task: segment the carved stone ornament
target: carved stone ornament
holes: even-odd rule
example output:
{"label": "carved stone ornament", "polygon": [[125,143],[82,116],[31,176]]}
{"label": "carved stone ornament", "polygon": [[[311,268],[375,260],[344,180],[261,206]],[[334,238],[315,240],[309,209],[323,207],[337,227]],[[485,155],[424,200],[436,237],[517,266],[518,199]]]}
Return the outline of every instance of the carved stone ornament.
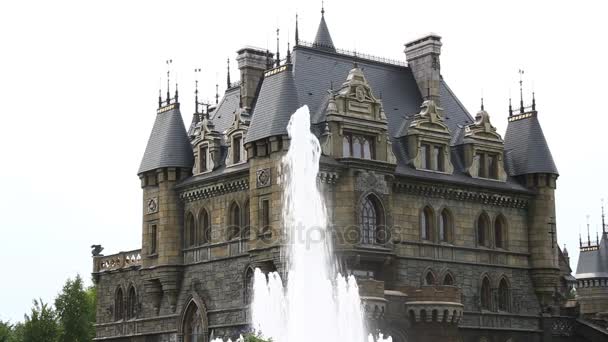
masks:
{"label": "carved stone ornament", "polygon": [[388,195],[389,191],[388,186],[386,181],[383,175],[379,175],[372,172],[361,172],[357,177],[355,185],[355,190],[363,192],[373,191],[377,193]]}
{"label": "carved stone ornament", "polygon": [[147,200],[146,206],[147,214],[151,214],[159,212],[158,211],[158,198],[156,197],[154,197]]}
{"label": "carved stone ornament", "polygon": [[271,172],[270,168],[266,168],[264,169],[258,170],[256,173],[256,187],[259,188],[267,187],[271,185]]}

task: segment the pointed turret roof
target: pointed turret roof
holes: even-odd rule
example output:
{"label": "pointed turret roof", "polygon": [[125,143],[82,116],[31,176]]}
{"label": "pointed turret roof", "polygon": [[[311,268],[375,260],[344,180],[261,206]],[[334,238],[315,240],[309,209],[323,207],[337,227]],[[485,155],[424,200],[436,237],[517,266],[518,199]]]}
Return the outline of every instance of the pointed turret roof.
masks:
{"label": "pointed turret roof", "polygon": [[287,64],[271,70],[267,71],[261,87],[258,100],[252,114],[252,121],[245,142],[250,142],[276,135],[287,135],[286,128],[291,116],[299,107],[299,99],[291,64]]}
{"label": "pointed turret roof", "polygon": [[167,167],[192,168],[194,159],[192,149],[179,108],[179,103],[174,103],[158,109],[156,118],[138,173],[139,174],[155,169]]}
{"label": "pointed turret roof", "polygon": [[324,8],[321,12],[322,14],[321,20],[320,22],[313,45],[316,47],[332,51],[336,51],[324,17]]}
{"label": "pointed turret roof", "polygon": [[608,278],[608,238],[606,234],[602,234],[602,237],[598,246],[594,246],[586,247],[584,244],[581,250],[579,256],[576,274],[576,279],[597,278]]}
{"label": "pointed turret roof", "polygon": [[516,176],[525,174],[542,173],[558,174],[552,155],[538,120],[538,115],[536,111],[529,112],[509,117],[509,121],[504,141],[506,166],[507,171],[510,176]]}

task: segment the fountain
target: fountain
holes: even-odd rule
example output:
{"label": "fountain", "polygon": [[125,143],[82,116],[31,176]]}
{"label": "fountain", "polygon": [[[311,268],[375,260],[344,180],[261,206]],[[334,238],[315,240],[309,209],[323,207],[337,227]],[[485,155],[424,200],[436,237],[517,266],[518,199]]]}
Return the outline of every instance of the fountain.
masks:
{"label": "fountain", "polygon": [[[337,272],[327,228],[327,216],[323,198],[317,187],[317,177],[321,152],[319,141],[310,131],[310,114],[307,106],[303,106],[293,114],[287,128],[291,141],[290,147],[283,159],[282,183],[284,187],[282,216],[289,249],[287,253],[288,269],[288,277],[285,289],[280,274],[275,272],[265,275],[257,268],[254,277],[254,297],[252,305],[252,318],[253,328],[261,334],[263,338],[278,342],[344,341],[365,342],[367,334],[356,279],[352,276],[344,277]],[[381,335],[377,341],[391,342],[391,338],[384,339]],[[366,339],[375,341],[371,333]]]}

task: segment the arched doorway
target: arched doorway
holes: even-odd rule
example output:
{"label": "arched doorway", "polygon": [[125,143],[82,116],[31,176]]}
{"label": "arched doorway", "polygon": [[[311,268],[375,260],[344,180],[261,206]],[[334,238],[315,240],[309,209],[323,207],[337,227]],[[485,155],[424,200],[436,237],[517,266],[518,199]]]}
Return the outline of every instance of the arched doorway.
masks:
{"label": "arched doorway", "polygon": [[185,313],[183,321],[183,342],[207,342],[207,331],[205,326],[203,312],[199,308],[194,301],[191,301]]}

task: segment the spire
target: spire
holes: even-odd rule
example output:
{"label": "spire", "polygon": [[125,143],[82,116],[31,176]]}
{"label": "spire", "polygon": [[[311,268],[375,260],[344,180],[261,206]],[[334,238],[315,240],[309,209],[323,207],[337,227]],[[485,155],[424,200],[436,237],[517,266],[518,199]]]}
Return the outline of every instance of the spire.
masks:
{"label": "spire", "polygon": [[270,57],[270,53],[268,49],[266,51],[266,68],[267,70],[272,68],[272,61]]}
{"label": "spire", "polygon": [[296,47],[299,43],[299,37],[298,20],[298,15],[296,12],[295,34],[295,45]]}
{"label": "spire", "polygon": [[171,100],[170,97],[170,66],[172,63],[172,59],[170,59],[166,61],[167,67],[167,83],[166,104],[169,105]]}
{"label": "spire", "polygon": [[175,94],[175,103],[176,103],[180,102],[178,100],[178,84],[176,81]]}
{"label": "spire", "polygon": [[[582,237],[580,233],[580,230],[579,231],[579,248],[582,248]],[[580,225],[579,228],[580,229]]]}
{"label": "spire", "polygon": [[520,88],[520,113],[522,114],[524,113],[523,94],[523,82],[522,78],[525,70],[519,69],[520,81],[519,80]]}
{"label": "spire", "polygon": [[325,11],[324,8],[324,0],[322,0],[322,7],[321,11],[322,17],[323,19]]}
{"label": "spire", "polygon": [[161,89],[159,86],[159,92],[158,103],[160,109],[162,106],[162,102]]}
{"label": "spire", "polygon": [[215,99],[215,103],[218,104],[219,100],[219,86],[216,82],[216,90]]}
{"label": "spire", "polygon": [[509,99],[509,116],[513,116],[512,103],[512,101],[510,97]]}
{"label": "spire", "polygon": [[277,28],[276,31],[276,40],[277,44],[276,53],[276,67],[280,66],[280,61],[279,38],[279,28]]}
{"label": "spire", "polygon": [[535,93],[536,92],[532,92],[532,110],[535,111],[536,111]]}
{"label": "spire", "polygon": [[588,242],[588,246],[591,246],[590,239],[590,230],[589,225],[590,227],[589,222],[589,215],[587,215],[587,228]]}
{"label": "spire", "polygon": [[227,60],[227,88],[230,88],[231,84],[230,75],[230,61],[228,57]]}
{"label": "spire", "polygon": [[321,20],[319,24],[315,39],[313,43],[315,47],[335,52],[335,48],[324,17],[325,10],[324,9],[324,4],[322,4],[321,14],[322,14]]}
{"label": "spire", "polygon": [[605,218],[604,209],[604,202],[602,198],[602,207],[601,205],[602,213],[602,231],[604,235],[608,233],[606,230]]}
{"label": "spire", "polygon": [[198,80],[196,75],[200,72],[201,72],[201,68],[196,68],[194,69],[195,75],[195,114],[198,114],[198,108],[199,104],[198,99]]}
{"label": "spire", "polygon": [[484,99],[482,95],[481,100],[481,111],[482,111],[486,110],[484,108]]}
{"label": "spire", "polygon": [[291,60],[290,46],[290,42],[288,41],[287,51],[286,64],[290,64],[292,63]]}

